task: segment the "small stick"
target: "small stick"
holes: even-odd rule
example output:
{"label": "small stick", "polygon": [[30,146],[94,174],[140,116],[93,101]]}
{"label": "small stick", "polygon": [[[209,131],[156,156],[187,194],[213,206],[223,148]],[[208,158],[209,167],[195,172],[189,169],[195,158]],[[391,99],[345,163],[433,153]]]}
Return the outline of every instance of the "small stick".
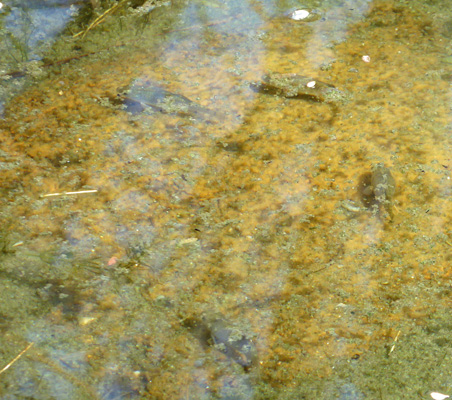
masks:
{"label": "small stick", "polygon": [[389,355],[394,351],[396,343],[397,343],[399,336],[401,332],[400,330],[399,330],[394,340],[394,342],[388,354]]}
{"label": "small stick", "polygon": [[306,273],[305,276],[308,276],[312,274],[317,273],[324,270],[328,268],[329,265],[325,266],[319,269],[312,271]]}
{"label": "small stick", "polygon": [[30,342],[27,347],[23,350],[9,363],[1,370],[0,369],[0,374],[1,374],[9,368],[14,363],[27,351],[33,346],[34,342]]}
{"label": "small stick", "polygon": [[102,22],[108,15],[112,13],[121,6],[129,0],[122,0],[107,10],[101,15],[94,20],[88,27],[87,29],[78,33],[72,36],[75,38],[81,35],[82,39],[85,37],[88,32]]}
{"label": "small stick", "polygon": [[93,193],[98,192],[97,188],[93,190],[88,190],[71,192],[53,193],[43,195],[39,196],[42,198],[47,197],[57,196],[70,195],[78,194]]}

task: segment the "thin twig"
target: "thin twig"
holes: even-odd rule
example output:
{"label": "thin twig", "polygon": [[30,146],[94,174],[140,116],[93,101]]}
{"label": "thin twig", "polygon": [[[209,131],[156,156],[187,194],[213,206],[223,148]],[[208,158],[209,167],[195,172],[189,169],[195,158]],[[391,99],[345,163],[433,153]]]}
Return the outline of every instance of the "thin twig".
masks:
{"label": "thin twig", "polygon": [[21,356],[33,346],[34,342],[30,342],[27,347],[23,350],[9,363],[1,370],[0,369],[0,374],[1,374],[14,364]]}
{"label": "thin twig", "polygon": [[57,196],[69,195],[82,194],[91,193],[95,193],[99,191],[96,189],[92,189],[94,190],[88,190],[71,192],[53,193],[51,193],[39,196],[41,197],[41,198]]}
{"label": "thin twig", "polygon": [[99,24],[109,15],[113,13],[117,9],[125,3],[129,1],[130,0],[123,0],[118,3],[107,10],[101,15],[94,20],[88,27],[87,29],[78,33],[73,36],[74,38],[80,36],[81,34],[82,39],[85,37],[88,32]]}
{"label": "thin twig", "polygon": [[401,331],[399,330],[397,333],[396,338],[395,336],[394,342],[388,354],[389,355],[394,351],[396,344],[400,335]]}

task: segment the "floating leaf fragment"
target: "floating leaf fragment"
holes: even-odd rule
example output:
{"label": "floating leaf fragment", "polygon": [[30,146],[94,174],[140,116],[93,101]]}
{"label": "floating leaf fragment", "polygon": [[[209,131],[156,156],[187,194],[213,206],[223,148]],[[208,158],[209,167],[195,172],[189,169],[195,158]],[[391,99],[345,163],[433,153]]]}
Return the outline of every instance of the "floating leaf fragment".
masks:
{"label": "floating leaf fragment", "polygon": [[317,10],[306,8],[302,8],[304,9],[294,9],[290,10],[287,14],[284,14],[294,21],[311,22],[319,20],[321,17],[321,13]]}
{"label": "floating leaf fragment", "polygon": [[302,20],[306,18],[310,15],[310,12],[306,10],[296,10],[292,12],[290,16],[293,20]]}
{"label": "floating leaf fragment", "polygon": [[431,395],[432,399],[437,400],[443,400],[450,397],[451,396],[440,393],[436,392],[432,392]]}

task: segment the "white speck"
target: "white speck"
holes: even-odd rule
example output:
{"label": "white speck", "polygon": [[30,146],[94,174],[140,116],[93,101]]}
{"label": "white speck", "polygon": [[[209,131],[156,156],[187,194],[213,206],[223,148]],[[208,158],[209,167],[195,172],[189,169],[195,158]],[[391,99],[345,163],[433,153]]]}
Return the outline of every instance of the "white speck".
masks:
{"label": "white speck", "polygon": [[367,63],[369,63],[371,59],[370,60],[370,56],[366,55],[363,55],[362,58],[363,61]]}
{"label": "white speck", "polygon": [[0,9],[3,8],[3,3],[0,2]]}
{"label": "white speck", "polygon": [[82,326],[88,325],[90,323],[96,320],[96,318],[94,317],[87,317],[87,316],[79,319],[79,324]]}
{"label": "white speck", "polygon": [[443,394],[436,392],[432,392],[431,395],[432,399],[437,400],[443,400],[450,397],[451,396]]}
{"label": "white speck", "polygon": [[307,83],[306,86],[310,88],[314,88],[316,84],[316,81],[311,81]]}
{"label": "white speck", "polygon": [[181,245],[195,243],[199,240],[195,237],[190,237],[192,238],[187,238],[180,240],[179,244]]}
{"label": "white speck", "polygon": [[294,11],[293,11],[290,17],[294,20],[302,20],[306,18],[310,15],[310,12],[306,10],[296,10]]}

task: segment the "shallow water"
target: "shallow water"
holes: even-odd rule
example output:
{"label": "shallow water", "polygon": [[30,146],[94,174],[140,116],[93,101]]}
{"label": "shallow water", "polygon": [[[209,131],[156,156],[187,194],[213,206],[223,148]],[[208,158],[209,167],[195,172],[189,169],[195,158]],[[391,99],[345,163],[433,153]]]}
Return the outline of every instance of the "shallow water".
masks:
{"label": "shallow water", "polygon": [[[429,399],[431,391],[452,394],[450,322],[451,194],[450,82],[451,18],[440,2],[354,1],[278,2],[213,1],[165,2],[149,12],[125,6],[82,37],[74,25],[42,55],[15,62],[5,51],[1,93],[8,99],[0,123],[0,331],[0,367],[15,362],[0,374],[1,399],[342,399]],[[309,90],[295,96],[285,88],[256,90],[269,82],[267,74],[297,74],[308,78]],[[372,188],[374,166],[385,164],[396,186]],[[307,21],[290,19],[291,12],[302,8],[321,16]],[[342,96],[333,98],[317,95],[313,90],[333,86]]]}

